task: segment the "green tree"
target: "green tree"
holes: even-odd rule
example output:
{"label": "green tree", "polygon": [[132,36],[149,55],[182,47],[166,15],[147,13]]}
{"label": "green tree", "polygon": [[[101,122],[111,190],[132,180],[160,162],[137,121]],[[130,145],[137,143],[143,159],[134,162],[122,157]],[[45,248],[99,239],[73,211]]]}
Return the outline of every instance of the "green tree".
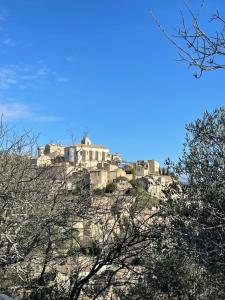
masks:
{"label": "green tree", "polygon": [[211,113],[206,112],[203,117],[190,124],[186,127],[187,133],[183,153],[177,164],[167,163],[177,176],[184,179],[180,191],[170,186],[167,192],[167,201],[161,204],[161,209],[160,213],[162,221],[155,225],[161,233],[161,237],[141,256],[144,261],[142,276],[139,277],[139,282],[130,289],[128,293],[120,291],[124,299],[164,299],[193,299],[197,300],[210,299],[225,299],[225,270],[224,266],[225,260],[225,143],[225,108],[220,108]]}
{"label": "green tree", "polygon": [[127,291],[123,289],[116,291],[122,300],[143,300],[147,299],[158,300],[164,299],[165,300],[187,300],[191,299],[196,300],[212,300],[217,299],[218,292],[213,284],[213,277],[208,274],[206,270],[193,262],[192,258],[187,256],[185,253],[173,247],[166,249],[162,252],[155,248],[148,249],[144,261],[142,276],[139,276],[139,280]]}
{"label": "green tree", "polygon": [[183,192],[175,200],[171,197],[167,205],[165,214],[171,224],[170,229],[171,234],[176,237],[175,242],[178,248],[182,244],[188,256],[191,256],[196,263],[206,270],[209,275],[214,277],[214,290],[217,289],[216,299],[223,299],[225,296],[225,289],[224,285],[225,273],[224,262],[225,264],[225,250],[224,246],[225,240],[225,108],[220,108],[211,113],[206,112],[203,117],[188,125],[186,140],[182,156],[177,164],[173,166],[176,176],[185,176],[185,183],[183,186]]}
{"label": "green tree", "polygon": [[225,109],[221,108],[211,113],[206,112],[202,118],[187,126],[187,134],[185,146],[182,157],[179,162],[175,167],[176,173],[180,176],[185,176],[187,181],[185,186],[183,195],[177,206],[180,218],[174,220],[183,226],[190,237],[187,241],[190,249],[198,254],[199,261],[212,271],[217,273],[218,272],[225,274],[225,269],[221,267],[225,261],[225,248],[223,247],[225,240]]}

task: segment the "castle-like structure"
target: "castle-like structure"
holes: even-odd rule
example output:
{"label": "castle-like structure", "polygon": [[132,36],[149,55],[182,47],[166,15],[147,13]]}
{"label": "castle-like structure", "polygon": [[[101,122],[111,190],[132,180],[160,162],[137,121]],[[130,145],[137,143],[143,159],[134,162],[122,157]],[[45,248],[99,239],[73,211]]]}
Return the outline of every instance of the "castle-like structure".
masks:
{"label": "castle-like structure", "polygon": [[[100,188],[104,187],[109,183],[119,179],[120,178],[126,178],[129,182],[129,180],[141,178],[149,176],[162,179],[162,175],[160,178],[160,166],[158,162],[154,160],[140,160],[134,163],[123,162],[120,153],[110,154],[109,148],[105,146],[92,144],[90,137],[84,136],[81,141],[81,143],[68,146],[64,146],[60,144],[48,144],[43,147],[38,147],[38,156],[34,159],[35,163],[38,167],[51,166],[53,170],[62,168],[69,175],[78,173],[81,171],[85,171],[86,177],[86,184],[94,188]],[[163,180],[167,180],[164,175]]]}
{"label": "castle-like structure", "polygon": [[80,144],[75,144],[67,147],[57,144],[47,144],[46,146],[38,148],[38,154],[37,163],[38,165],[58,163],[67,163],[77,169],[90,168],[96,168],[99,162],[105,162],[113,160],[118,162],[122,160],[119,154],[109,154],[109,148],[101,145],[93,145],[89,137],[86,136],[82,139]]}

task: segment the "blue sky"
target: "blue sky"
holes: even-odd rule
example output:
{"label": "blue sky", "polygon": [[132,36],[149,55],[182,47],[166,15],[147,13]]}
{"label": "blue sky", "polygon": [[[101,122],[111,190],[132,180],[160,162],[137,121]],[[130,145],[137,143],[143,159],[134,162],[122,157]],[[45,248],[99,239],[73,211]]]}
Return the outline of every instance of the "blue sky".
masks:
{"label": "blue sky", "polygon": [[[11,125],[18,129],[29,128],[35,133],[40,134],[39,143],[58,142],[70,144],[71,132],[78,142],[84,131],[88,132],[94,143],[108,145],[112,152],[121,152],[126,160],[147,159],[156,159],[162,163],[168,156],[176,160],[181,151],[185,133],[185,124],[201,116],[206,109],[210,111],[225,104],[225,77],[222,71],[207,73],[200,80],[196,80],[191,74],[195,72],[182,63],[178,63],[176,51],[165,38],[150,18],[151,10],[168,30],[173,33],[180,23],[179,10],[183,8],[183,1],[173,0],[169,1],[157,0],[71,0],[64,1],[56,0],[0,0],[0,110]],[[201,15],[207,16],[218,8],[223,14],[225,6],[218,0],[207,1]],[[196,6],[197,1],[192,0],[190,4]]]}

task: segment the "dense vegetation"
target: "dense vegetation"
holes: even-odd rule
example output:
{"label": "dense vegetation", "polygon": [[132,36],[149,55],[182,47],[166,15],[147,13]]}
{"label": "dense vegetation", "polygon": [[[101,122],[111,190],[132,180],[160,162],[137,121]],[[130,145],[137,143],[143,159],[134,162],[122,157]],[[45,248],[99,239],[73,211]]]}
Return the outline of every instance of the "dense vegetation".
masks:
{"label": "dense vegetation", "polygon": [[187,135],[183,154],[178,163],[170,166],[178,176],[186,178],[181,191],[178,197],[173,197],[173,189],[168,190],[168,200],[161,207],[161,216],[166,222],[164,226],[160,224],[162,236],[142,253],[144,269],[136,284],[126,291],[122,289],[118,292],[122,299],[163,299],[187,299],[225,299],[225,270],[224,266],[225,260],[225,166],[225,110],[221,108],[210,114],[206,112],[202,118],[187,126]]}
{"label": "dense vegetation", "polygon": [[[206,112],[202,118],[187,126],[187,134],[183,154],[176,165],[168,162],[168,167],[176,176],[184,180],[179,186],[174,182],[165,192],[168,201],[152,198],[137,181],[133,180],[128,190],[122,193],[117,190],[115,183],[110,185],[104,190],[92,192],[81,188],[74,193],[68,190],[67,182],[72,179],[49,167],[38,169],[29,158],[32,153],[35,140],[28,135],[16,136],[5,128],[1,129],[0,190],[0,232],[1,236],[0,249],[0,290],[9,295],[16,295],[23,299],[81,299],[84,295],[90,299],[99,299],[109,292],[120,299],[188,299],[225,299],[225,271],[224,267],[225,257],[225,162],[225,110],[221,108],[210,114]],[[83,229],[83,238],[79,235]]]}

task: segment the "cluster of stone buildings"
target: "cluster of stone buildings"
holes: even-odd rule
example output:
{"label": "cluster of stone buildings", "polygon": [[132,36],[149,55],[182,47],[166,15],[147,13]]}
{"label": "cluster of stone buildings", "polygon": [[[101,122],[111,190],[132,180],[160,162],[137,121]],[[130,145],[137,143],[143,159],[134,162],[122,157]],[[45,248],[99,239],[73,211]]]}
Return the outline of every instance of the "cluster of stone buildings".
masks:
{"label": "cluster of stone buildings", "polygon": [[[158,162],[154,160],[139,160],[133,163],[124,161],[119,153],[110,154],[109,148],[99,145],[94,145],[88,137],[84,137],[80,144],[76,144],[69,146],[65,146],[57,144],[48,144],[43,147],[39,147],[37,157],[31,159],[40,168],[48,166],[50,170],[61,170],[65,171],[69,178],[77,178],[85,176],[85,184],[94,189],[103,188],[108,184],[116,181],[118,189],[122,185],[121,192],[125,181],[130,181],[134,179],[141,182],[145,190],[157,198],[161,198],[163,188],[171,181],[171,177],[166,175],[161,175],[160,166]],[[88,219],[76,218],[73,225],[77,232],[77,237],[82,245],[88,248],[92,241],[99,241],[100,245],[104,245],[106,238],[108,243],[108,239],[118,235],[121,225],[120,220],[115,221],[113,210],[114,206],[111,197],[105,193],[103,197],[93,197],[93,206],[96,210],[94,215],[92,215],[93,219]],[[64,283],[69,282],[71,269],[74,273],[74,262],[69,258],[66,262],[60,263],[57,267],[59,274],[57,280]],[[125,217],[128,213],[127,208],[132,205],[132,194],[123,193],[122,196],[122,202],[116,206]],[[92,265],[92,257],[83,254],[75,263],[80,263],[84,276],[89,272]],[[150,208],[154,214],[156,208],[152,202],[152,207],[142,211],[140,217],[142,225],[144,220],[149,221]],[[68,245],[63,239],[63,243],[60,247],[60,251],[67,250]],[[114,299],[113,292],[110,290],[106,299]],[[116,275],[118,280],[125,276],[122,271]],[[126,191],[132,188],[132,183],[126,182]],[[102,267],[102,274],[107,271],[107,266],[104,270]],[[104,224],[104,230],[101,225]]]}
{"label": "cluster of stone buildings", "polygon": [[129,181],[133,179],[149,176],[154,176],[158,177],[160,174],[160,166],[158,162],[154,160],[141,161],[141,160],[134,163],[127,163],[123,161],[120,153],[110,154],[109,148],[101,145],[93,145],[89,137],[84,137],[80,144],[76,144],[69,146],[65,146],[58,144],[47,144],[46,146],[38,148],[38,156],[34,160],[36,165],[40,167],[48,165],[57,168],[63,167],[66,173],[73,176],[81,171],[86,171],[86,183],[93,188],[103,188],[109,183],[113,182],[121,178],[125,178]]}

